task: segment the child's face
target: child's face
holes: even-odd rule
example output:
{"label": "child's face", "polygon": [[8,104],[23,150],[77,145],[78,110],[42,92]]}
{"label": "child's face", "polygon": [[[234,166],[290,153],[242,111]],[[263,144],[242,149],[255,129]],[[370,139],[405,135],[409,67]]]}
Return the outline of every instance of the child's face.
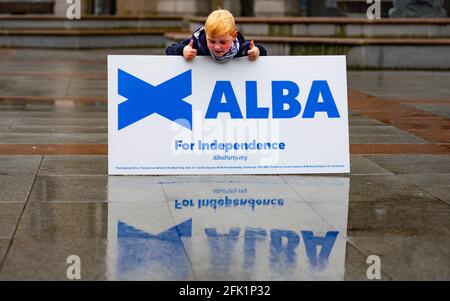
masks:
{"label": "child's face", "polygon": [[207,46],[208,48],[215,56],[220,57],[222,56],[229,51],[232,45],[233,40],[237,37],[237,32],[235,32],[232,36],[228,33],[222,36],[218,37],[212,37],[207,34],[206,33],[207,42]]}

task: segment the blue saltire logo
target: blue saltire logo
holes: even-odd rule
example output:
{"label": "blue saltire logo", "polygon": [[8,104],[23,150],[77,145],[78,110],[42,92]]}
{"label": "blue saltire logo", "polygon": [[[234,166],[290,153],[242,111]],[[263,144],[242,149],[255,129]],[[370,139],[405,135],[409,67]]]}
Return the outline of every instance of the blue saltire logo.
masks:
{"label": "blue saltire logo", "polygon": [[118,94],[128,99],[124,102],[119,104],[118,109],[118,131],[142,119],[155,113],[175,122],[192,131],[192,105],[182,100],[192,94],[192,70],[189,70],[170,79],[156,86],[150,84],[118,68]]}

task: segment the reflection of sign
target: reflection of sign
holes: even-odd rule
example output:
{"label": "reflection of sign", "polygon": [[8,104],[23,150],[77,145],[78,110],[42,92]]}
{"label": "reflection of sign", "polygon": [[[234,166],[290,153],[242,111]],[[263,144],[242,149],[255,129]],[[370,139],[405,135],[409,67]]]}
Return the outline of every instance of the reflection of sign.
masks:
{"label": "reflection of sign", "polygon": [[[261,228],[247,228],[243,231],[244,243],[244,268],[254,268],[257,241],[270,240],[269,246],[270,250],[270,263],[273,267],[283,260],[292,264],[296,261],[296,253],[300,240],[300,233],[303,240],[307,257],[310,265],[322,267],[327,265],[328,258],[331,253],[339,231],[327,231],[324,237],[314,235],[313,231],[307,231],[303,230],[299,233],[289,230],[272,229],[268,231]],[[127,270],[131,267],[137,266],[143,262],[141,256],[149,256],[144,261],[154,261],[170,266],[173,260],[183,253],[183,244],[181,238],[192,236],[192,221],[191,219],[156,235],[138,229],[119,221],[117,237],[120,248],[120,256],[119,261],[124,267],[122,272]],[[219,265],[228,266],[232,259],[228,255],[225,259],[219,254],[230,254],[234,249],[242,229],[238,227],[231,227],[228,233],[218,233],[217,228],[205,228],[204,232],[210,248],[215,254],[215,266]],[[150,249],[141,248],[146,240],[153,242]],[[180,268],[179,272],[185,270]]]}
{"label": "reflection of sign", "polygon": [[218,198],[201,198],[195,201],[192,199],[175,200],[175,204],[174,205],[175,209],[182,209],[186,207],[194,207],[199,209],[206,208],[210,207],[215,209],[219,208],[242,207],[251,207],[254,211],[255,207],[274,206],[284,206],[284,200],[275,198],[250,198],[252,197],[240,198],[230,197],[226,195]]}
{"label": "reflection of sign", "polygon": [[245,174],[278,173],[338,173],[349,172],[349,151],[345,56],[314,56],[264,57],[253,63],[243,57],[224,64],[217,64],[208,58],[200,57],[189,63],[178,57],[152,56],[108,56],[108,82],[109,174]]}
{"label": "reflection of sign", "polygon": [[[274,184],[271,179],[229,183],[190,179],[185,183],[180,179],[168,182],[153,182],[143,177],[110,177],[108,185],[108,252],[110,260],[108,264],[111,279],[190,280],[194,271],[199,280],[214,279],[243,280],[308,280],[312,279],[337,280],[344,278],[345,243],[348,203],[348,178],[299,177],[293,185],[296,190]],[[209,194],[223,200],[225,193],[235,199],[262,199],[270,194],[272,199],[283,199],[283,206],[272,204],[264,206],[206,207],[187,206],[177,209],[173,198],[168,205],[163,201],[153,200],[161,184],[168,198],[175,196],[180,200],[193,200],[204,199]],[[124,191],[134,191],[127,198],[123,199]]]}
{"label": "reflection of sign", "polygon": [[161,271],[168,272],[171,277],[181,278],[179,279],[187,278],[189,274],[189,265],[183,249],[182,237],[191,237],[192,226],[191,219],[156,235],[145,232],[118,220],[117,229],[117,234],[118,256],[117,265],[119,279],[126,278],[127,274],[136,272],[136,270],[158,267]]}

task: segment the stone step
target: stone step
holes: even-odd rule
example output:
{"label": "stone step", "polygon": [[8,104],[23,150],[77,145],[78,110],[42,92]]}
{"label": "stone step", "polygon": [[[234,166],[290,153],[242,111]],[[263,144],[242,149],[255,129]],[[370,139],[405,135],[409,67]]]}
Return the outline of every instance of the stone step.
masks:
{"label": "stone step", "polygon": [[84,16],[79,20],[70,20],[66,18],[48,15],[25,15],[21,16],[11,15],[0,15],[0,29],[101,29],[114,29],[129,28],[133,29],[150,28],[178,28],[179,30],[187,25],[182,16],[165,16],[143,17],[109,16]]}
{"label": "stone step", "polygon": [[[419,38],[360,38],[334,37],[322,37],[300,36],[277,36],[249,35],[244,37],[248,40],[255,40],[255,42],[268,43],[314,44],[348,45],[450,45],[450,38],[435,38],[431,39]],[[165,36],[170,42],[176,41],[180,41],[192,35],[192,32],[177,32],[175,31],[166,33]]]}
{"label": "stone step", "polygon": [[104,48],[147,47],[164,47],[165,43],[164,33],[183,30],[187,26],[182,16],[129,17],[125,16],[84,16],[79,20],[70,20],[66,18],[49,15],[25,15],[21,16],[11,15],[0,15],[0,47],[60,48],[75,49]]}
{"label": "stone step", "polygon": [[[274,17],[270,18],[246,17],[237,17],[236,22],[239,30],[245,35],[272,36],[320,36],[327,37],[331,36],[342,37],[395,37],[450,38],[450,18],[394,18],[390,18],[374,20],[369,20],[365,18],[323,17]],[[205,17],[193,17],[188,19],[190,31],[194,31],[205,23]]]}
{"label": "stone step", "polygon": [[112,48],[143,47],[164,47],[166,39],[163,35],[177,29],[170,28],[148,28],[144,29],[4,29],[0,30],[0,47],[13,48],[49,48],[72,49]]}
{"label": "stone step", "polygon": [[[248,35],[246,40],[253,40],[257,43],[261,43],[267,48],[269,55],[347,55],[347,65],[353,69],[419,69],[450,70],[450,38],[436,38],[432,39],[418,38],[350,38],[295,36],[297,37],[275,36],[256,36]],[[174,32],[165,34],[167,46],[176,41],[180,41],[190,36],[191,32]]]}
{"label": "stone step", "polygon": [[159,34],[160,35],[168,34],[172,33],[179,32],[179,29],[175,28],[149,28],[133,29],[119,28],[115,29],[97,28],[92,29],[91,28],[87,29],[0,29],[0,35],[36,35],[41,36],[45,35],[66,36],[89,36],[93,35],[100,36],[102,35],[107,36],[139,35]]}

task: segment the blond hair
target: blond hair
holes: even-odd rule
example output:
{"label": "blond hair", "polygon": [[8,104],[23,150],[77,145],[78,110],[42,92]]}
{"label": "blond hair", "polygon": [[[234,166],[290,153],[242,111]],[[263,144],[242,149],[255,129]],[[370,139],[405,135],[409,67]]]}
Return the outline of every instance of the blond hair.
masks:
{"label": "blond hair", "polygon": [[227,10],[219,9],[214,11],[208,16],[204,27],[207,34],[212,37],[219,37],[224,35],[228,33],[228,34],[233,35],[237,29],[236,28],[235,21],[233,15]]}

